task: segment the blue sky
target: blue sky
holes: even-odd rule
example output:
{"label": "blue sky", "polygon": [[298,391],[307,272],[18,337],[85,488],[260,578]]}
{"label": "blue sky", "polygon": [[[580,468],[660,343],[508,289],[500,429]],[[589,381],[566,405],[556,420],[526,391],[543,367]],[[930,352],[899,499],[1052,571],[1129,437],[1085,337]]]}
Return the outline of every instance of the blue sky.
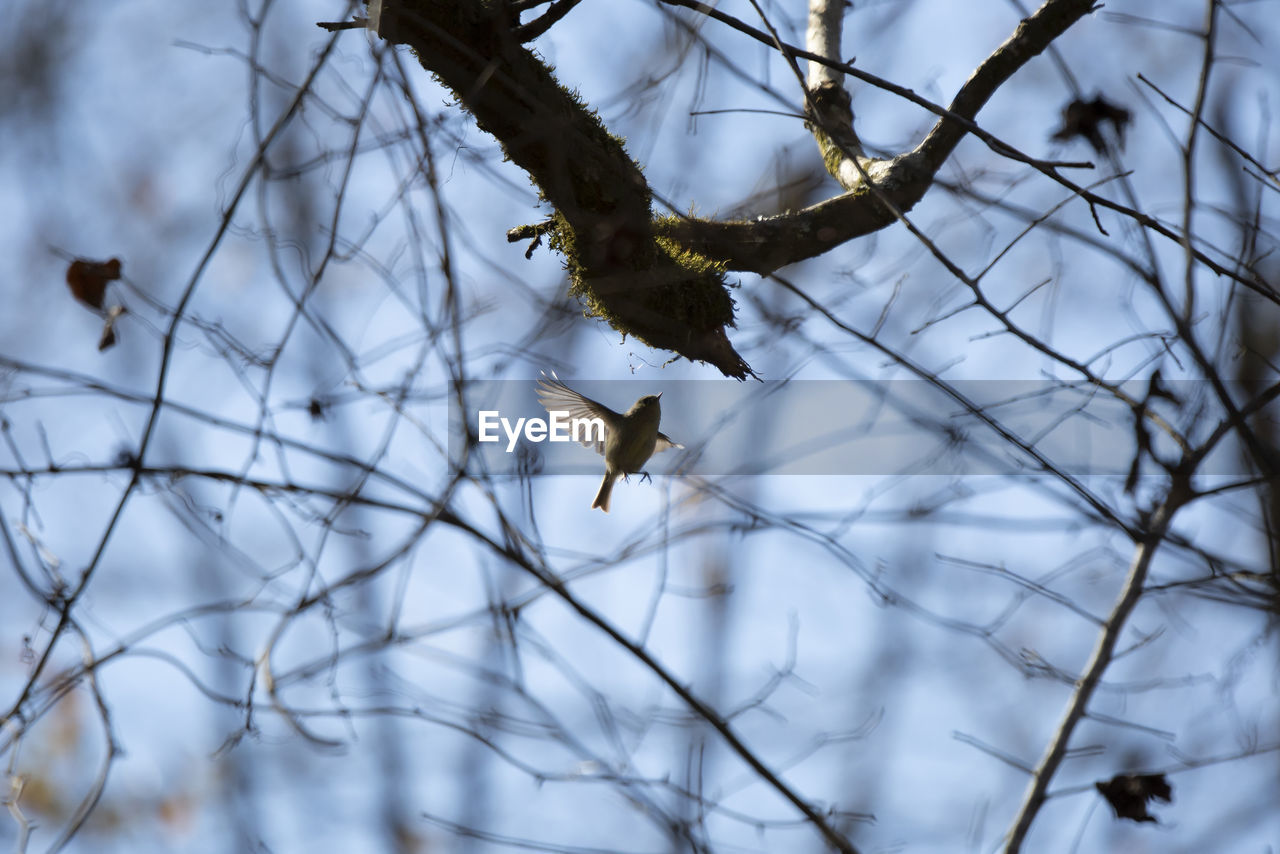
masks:
{"label": "blue sky", "polygon": [[[30,708],[39,720],[0,743],[8,774],[27,779],[32,851],[46,850],[97,773],[107,739],[87,683],[61,697],[50,680],[92,653],[117,757],[95,819],[68,851],[387,850],[395,819],[412,838],[455,851],[454,823],[484,829],[470,850],[506,850],[500,836],[621,851],[672,850],[663,819],[686,814],[690,789],[707,798],[697,830],[714,850],[821,850],[820,838],[636,657],[499,553],[502,544],[564,578],[581,603],[646,650],[726,718],[749,746],[813,804],[877,817],[841,826],[864,851],[996,851],[1037,762],[1134,554],[1133,544],[1052,475],[940,477],[926,454],[877,476],[667,475],[619,486],[609,516],[589,509],[599,475],[455,479],[447,454],[450,380],[460,363],[473,380],[533,381],[543,369],[608,389],[618,407],[670,380],[717,380],[711,367],[677,362],[580,315],[556,255],[505,241],[507,229],[546,217],[534,188],[402,48],[396,53],[423,121],[409,108],[393,59],[359,32],[342,33],[297,114],[267,151],[268,181],[252,159],[330,39],[314,22],[343,18],[343,5],[282,1],[247,8],[263,22],[257,39],[239,5],[124,1],[87,8],[26,9],[8,50],[45,46],[59,61],[6,68],[22,98],[6,106],[0,185],[11,225],[0,234],[0,406],[6,423],[0,512],[15,549],[0,560],[0,706],[15,703],[58,615],[21,584],[18,565],[48,586],[96,568]],[[1029,845],[1036,850],[1261,850],[1278,838],[1272,753],[1232,758],[1274,744],[1276,651],[1263,613],[1172,588],[1142,599],[1064,767]],[[799,109],[796,82],[776,55],[720,25],[681,13],[720,54],[682,40],[669,6],[584,2],[534,46],[626,142],[662,202],[703,215],[767,215],[837,194],[800,119],[751,111]],[[1062,187],[968,139],[938,177],[975,195],[936,186],[909,216],[970,275],[1002,256],[982,285],[1025,329],[1109,379],[1201,379],[1150,291],[1122,261],[1147,257],[1143,234],[1111,210],[1095,214]],[[897,225],[780,272],[839,319],[947,380],[1079,379],[1001,329],[905,228]],[[1143,210],[1174,228],[1182,222],[1184,117],[1136,78],[1139,73],[1184,105],[1195,99],[1204,4],[1108,4],[1055,45],[1083,94],[1104,93],[1134,113],[1121,161]],[[855,3],[846,19],[845,54],[863,68],[943,103],[1019,22],[1014,3]],[[731,273],[739,310],[734,346],[767,379],[891,381],[912,376],[766,278]],[[1205,118],[1275,166],[1277,4],[1259,1],[1224,12]],[[1123,200],[1110,168],[1083,144],[1049,141],[1072,90],[1052,56],[1022,69],[978,115],[981,126],[1038,158],[1099,161],[1069,177]],[[1267,562],[1256,500],[1246,490],[1195,503],[1174,525],[1190,544],[1261,571]],[[1196,232],[1207,248],[1239,245],[1234,213],[1259,187],[1202,134],[1196,161]],[[71,300],[63,281],[68,256],[123,259],[121,344],[99,354],[100,319]],[[897,153],[915,144],[932,122],[920,108],[856,82],[856,128],[870,150]],[[1170,771],[1176,794],[1157,827],[1115,822],[1091,783],[1134,769]],[[1195,331],[1229,371],[1240,293],[1197,266]],[[188,294],[145,464],[158,470],[132,491],[119,455],[137,447],[150,418],[172,309]],[[1128,495],[1119,477],[1082,478],[1083,486],[1128,519],[1158,497],[1165,481],[1153,468]],[[774,442],[787,413],[764,407],[716,448],[732,460]],[[1152,565],[1152,586],[1203,577],[1203,554],[1170,545]],[[1153,255],[1167,281],[1183,286],[1184,247],[1155,237]],[[803,39],[804,8],[775,2],[763,8],[791,42]],[[1220,415],[1189,402],[1169,417],[1202,438]],[[1259,194],[1264,245],[1275,225],[1274,190]],[[991,200],[1051,218],[1024,238],[1025,221]],[[431,518],[441,497],[475,533]],[[0,822],[0,845],[20,839],[20,824]],[[719,8],[754,23],[748,2]],[[789,194],[774,189],[781,175],[805,185]],[[697,431],[685,444],[714,440],[703,418]],[[41,802],[33,780],[61,794]]]}

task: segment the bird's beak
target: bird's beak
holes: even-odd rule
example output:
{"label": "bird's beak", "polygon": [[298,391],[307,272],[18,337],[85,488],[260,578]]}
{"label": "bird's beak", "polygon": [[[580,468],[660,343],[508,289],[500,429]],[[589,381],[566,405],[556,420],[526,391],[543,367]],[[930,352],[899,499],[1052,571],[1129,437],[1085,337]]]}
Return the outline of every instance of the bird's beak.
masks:
{"label": "bird's beak", "polygon": [[662,392],[658,392],[660,393],[656,397],[660,399],[662,395]]}

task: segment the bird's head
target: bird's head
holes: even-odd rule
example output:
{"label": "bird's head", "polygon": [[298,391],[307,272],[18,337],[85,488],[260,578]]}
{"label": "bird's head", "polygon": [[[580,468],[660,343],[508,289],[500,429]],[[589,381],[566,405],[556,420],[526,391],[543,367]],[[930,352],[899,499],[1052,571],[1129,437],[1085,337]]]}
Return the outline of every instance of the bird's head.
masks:
{"label": "bird's head", "polygon": [[632,415],[643,413],[660,413],[660,401],[661,393],[655,395],[647,395],[637,400],[631,409],[627,414]]}

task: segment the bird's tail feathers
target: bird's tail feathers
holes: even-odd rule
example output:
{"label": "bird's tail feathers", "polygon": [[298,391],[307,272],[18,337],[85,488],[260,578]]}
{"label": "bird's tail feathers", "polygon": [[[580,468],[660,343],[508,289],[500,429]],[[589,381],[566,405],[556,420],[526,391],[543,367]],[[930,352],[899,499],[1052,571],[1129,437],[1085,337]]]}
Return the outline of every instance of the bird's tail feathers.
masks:
{"label": "bird's tail feathers", "polygon": [[609,512],[611,493],[617,475],[612,472],[607,471],[604,476],[602,483],[596,496],[591,506],[593,510],[598,507],[607,513]]}

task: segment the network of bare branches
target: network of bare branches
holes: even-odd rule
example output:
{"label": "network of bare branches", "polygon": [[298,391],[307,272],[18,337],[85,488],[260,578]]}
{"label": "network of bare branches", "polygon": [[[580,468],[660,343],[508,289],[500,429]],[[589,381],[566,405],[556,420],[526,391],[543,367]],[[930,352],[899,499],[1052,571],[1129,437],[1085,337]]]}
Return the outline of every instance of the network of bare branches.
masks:
{"label": "network of bare branches", "polygon": [[[0,742],[7,816],[0,841],[16,851],[937,851],[1266,850],[1278,837],[1280,542],[1279,144],[1278,2],[951,2],[454,0],[114,4],[112,9],[22,0],[0,49],[1,171],[11,199],[0,327]],[[663,430],[682,444],[615,489],[609,516],[589,509],[600,461],[574,444],[575,470],[528,440],[507,456],[481,447],[473,416],[496,396],[530,402],[545,370],[621,409],[662,387]]]}

